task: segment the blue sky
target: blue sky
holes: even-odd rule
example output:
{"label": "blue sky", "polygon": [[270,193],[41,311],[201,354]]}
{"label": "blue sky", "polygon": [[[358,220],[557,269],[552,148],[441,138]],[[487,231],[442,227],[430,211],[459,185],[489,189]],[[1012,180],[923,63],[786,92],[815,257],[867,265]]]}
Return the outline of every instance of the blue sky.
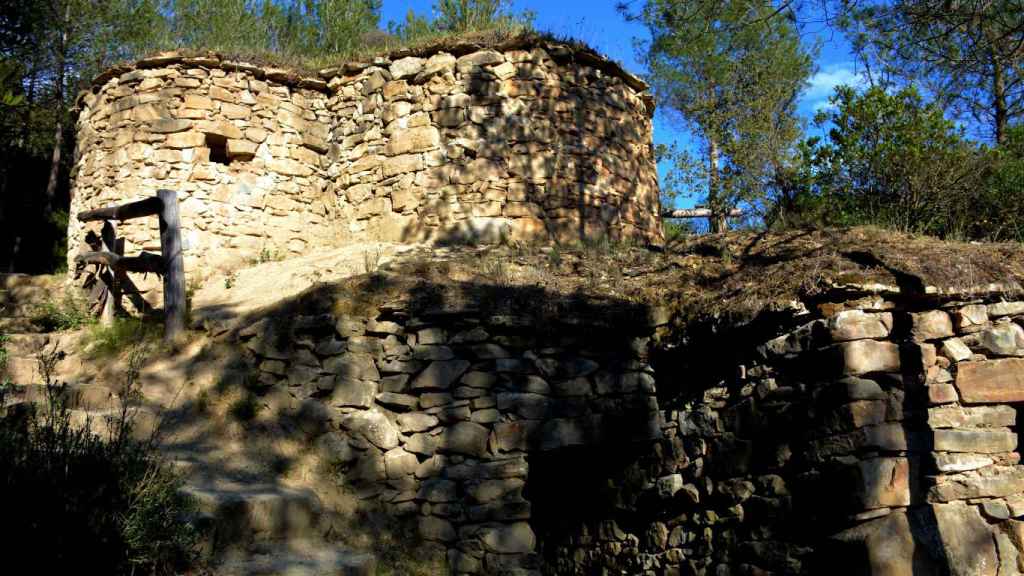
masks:
{"label": "blue sky", "polygon": [[[634,38],[647,36],[644,27],[627,21],[615,10],[616,0],[513,0],[515,10],[530,10],[536,14],[535,26],[539,29],[580,39],[607,56],[622,63],[629,71],[642,75],[645,71],[636,58]],[[797,108],[809,125],[815,112],[826,106],[835,86],[842,84],[856,84],[858,79],[849,46],[841,35],[830,30],[822,24],[809,24],[802,30],[807,44],[821,43],[816,72]],[[421,14],[430,14],[434,0],[384,0],[381,19],[384,26],[389,20],[402,21],[410,8]],[[661,114],[656,114],[654,121],[654,139],[656,143],[689,145],[690,139],[686,131]],[[681,199],[680,206],[692,206],[694,199]],[[660,166],[660,171],[664,172],[666,166]]]}

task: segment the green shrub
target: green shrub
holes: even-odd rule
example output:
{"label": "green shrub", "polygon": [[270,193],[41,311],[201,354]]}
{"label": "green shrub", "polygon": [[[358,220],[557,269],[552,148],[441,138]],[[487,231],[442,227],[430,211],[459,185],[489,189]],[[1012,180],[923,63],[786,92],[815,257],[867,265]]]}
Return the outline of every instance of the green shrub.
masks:
{"label": "green shrub", "polygon": [[[5,535],[5,562],[14,566],[32,566],[32,573],[53,574],[78,572],[94,574],[179,574],[196,560],[197,534],[189,521],[197,513],[194,503],[180,492],[181,481],[157,456],[153,442],[134,440],[132,415],[127,403],[109,425],[107,435],[95,434],[88,421],[83,425],[72,423],[72,414],[65,404],[63,385],[47,382],[47,402],[35,409],[10,410],[0,414],[0,508],[6,518],[19,519],[17,528]],[[130,398],[137,370],[132,367],[126,380],[124,398]]]}
{"label": "green shrub", "polygon": [[110,358],[115,357],[123,351],[142,345],[148,345],[158,341],[162,335],[162,323],[151,319],[143,319],[131,317],[115,318],[111,325],[106,326],[96,323],[91,325],[89,330],[82,342],[82,349],[90,359]]}
{"label": "green shrub", "polygon": [[31,320],[34,325],[46,332],[73,330],[92,324],[95,320],[81,300],[69,296],[58,302],[50,301],[39,306]]}

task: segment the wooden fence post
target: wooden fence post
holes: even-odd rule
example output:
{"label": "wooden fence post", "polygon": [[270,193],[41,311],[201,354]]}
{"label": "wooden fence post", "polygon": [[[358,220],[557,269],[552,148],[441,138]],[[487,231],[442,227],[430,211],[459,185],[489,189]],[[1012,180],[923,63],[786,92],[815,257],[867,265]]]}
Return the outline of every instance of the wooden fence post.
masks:
{"label": "wooden fence post", "polygon": [[163,189],[156,192],[162,203],[162,208],[159,215],[160,229],[161,253],[164,264],[164,301],[165,323],[165,341],[173,343],[184,333],[186,326],[186,298],[179,211],[176,191]]}
{"label": "wooden fence post", "polygon": [[[104,326],[111,326],[115,318],[120,297],[119,292],[117,273],[113,268],[110,268],[106,276],[100,275],[101,280],[106,284],[106,294],[101,315],[101,321]],[[107,220],[102,226],[101,235],[102,246],[103,250],[112,253],[117,254],[117,245],[116,228],[111,221]]]}

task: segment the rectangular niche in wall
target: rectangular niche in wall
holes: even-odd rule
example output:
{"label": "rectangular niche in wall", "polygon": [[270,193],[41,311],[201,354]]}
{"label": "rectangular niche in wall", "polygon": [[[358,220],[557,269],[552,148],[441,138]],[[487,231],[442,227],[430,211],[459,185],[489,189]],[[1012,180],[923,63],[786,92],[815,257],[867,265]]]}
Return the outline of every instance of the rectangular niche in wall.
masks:
{"label": "rectangular niche in wall", "polygon": [[227,145],[227,138],[221,135],[210,133],[206,133],[205,143],[210,152],[209,155],[209,161],[225,165],[231,164],[231,159],[228,154]]}

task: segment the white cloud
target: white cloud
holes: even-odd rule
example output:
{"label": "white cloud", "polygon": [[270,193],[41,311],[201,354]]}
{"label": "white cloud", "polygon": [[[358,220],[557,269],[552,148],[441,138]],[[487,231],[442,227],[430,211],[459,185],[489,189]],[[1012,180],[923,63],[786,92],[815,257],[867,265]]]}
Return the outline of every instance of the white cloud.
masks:
{"label": "white cloud", "polygon": [[854,71],[853,63],[849,62],[829,64],[810,78],[807,89],[802,97],[802,104],[813,113],[823,109],[829,109],[831,105],[828,100],[834,93],[836,86],[847,85],[857,87],[865,84],[865,78]]}

